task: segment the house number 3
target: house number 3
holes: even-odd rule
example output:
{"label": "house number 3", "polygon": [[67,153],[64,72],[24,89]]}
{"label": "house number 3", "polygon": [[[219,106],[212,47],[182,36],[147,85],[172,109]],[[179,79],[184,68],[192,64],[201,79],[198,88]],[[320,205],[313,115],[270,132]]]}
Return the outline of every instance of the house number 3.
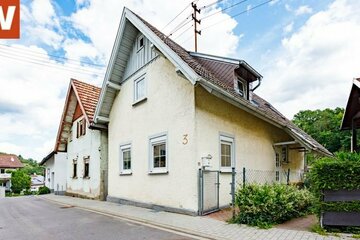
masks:
{"label": "house number 3", "polygon": [[182,141],[183,145],[186,145],[188,142],[188,134],[184,134],[183,137],[183,143]]}

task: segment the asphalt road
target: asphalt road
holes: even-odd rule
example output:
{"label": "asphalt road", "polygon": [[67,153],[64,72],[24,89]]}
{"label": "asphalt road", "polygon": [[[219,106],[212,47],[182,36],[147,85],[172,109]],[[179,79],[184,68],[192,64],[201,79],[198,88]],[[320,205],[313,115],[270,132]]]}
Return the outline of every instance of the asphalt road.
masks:
{"label": "asphalt road", "polygon": [[132,240],[143,239],[153,239],[186,240],[191,238],[166,231],[125,221],[118,218],[91,212],[80,209],[58,205],[32,196],[26,197],[0,198],[0,240],[46,240],[61,240],[68,239],[79,240],[84,239],[88,240],[97,239],[107,240],[116,239]]}

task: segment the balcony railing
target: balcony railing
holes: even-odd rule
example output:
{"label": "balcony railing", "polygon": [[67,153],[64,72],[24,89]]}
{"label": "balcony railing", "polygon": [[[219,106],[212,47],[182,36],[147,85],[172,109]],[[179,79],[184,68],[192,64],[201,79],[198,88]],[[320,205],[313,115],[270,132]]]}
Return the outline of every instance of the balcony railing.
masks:
{"label": "balcony railing", "polygon": [[0,175],[0,179],[6,179],[4,180],[8,179],[11,179],[11,174],[9,173],[1,173]]}

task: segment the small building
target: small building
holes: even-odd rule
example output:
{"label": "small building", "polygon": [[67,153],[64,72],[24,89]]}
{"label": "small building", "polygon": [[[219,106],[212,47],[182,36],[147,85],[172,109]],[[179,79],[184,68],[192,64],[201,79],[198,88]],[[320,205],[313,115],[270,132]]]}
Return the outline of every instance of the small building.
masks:
{"label": "small building", "polygon": [[30,176],[31,178],[31,185],[30,190],[33,192],[37,192],[41,186],[42,187],[45,186],[44,176],[35,174],[34,174]]}
{"label": "small building", "polygon": [[357,131],[360,127],[360,100],[359,102],[360,96],[360,78],[355,78],[354,77],[353,82],[347,103],[341,125],[341,130],[350,130],[352,134],[351,141],[351,152],[358,152],[359,149],[357,141],[358,136],[357,135]]}
{"label": "small building", "polygon": [[[100,88],[75,79],[71,79],[69,86],[56,140],[54,152],[56,152],[54,162],[55,166],[50,178],[54,175],[62,175],[66,173],[66,180],[65,195],[74,196],[92,199],[97,199],[104,200],[106,196],[107,172],[107,131],[104,131],[93,122],[93,117],[100,93]],[[57,168],[56,164],[59,162],[56,157],[61,154],[61,159],[65,158],[67,167]],[[55,181],[54,189],[57,190],[57,185]]]}
{"label": "small building", "polygon": [[45,170],[44,171],[44,182],[45,186],[49,188],[51,192],[53,192],[58,195],[64,195],[66,190],[67,170],[67,160],[66,153],[52,151],[52,152],[47,155],[40,163],[41,166],[44,166]]}
{"label": "small building", "polygon": [[301,172],[306,166],[305,153],[310,151],[323,155],[332,155],[329,151],[296,126],[269,103],[254,92],[262,82],[262,75],[243,60],[223,57],[187,51],[153,26],[125,7],[123,12],[117,35],[94,117],[95,124],[108,129],[109,174],[108,181],[108,201],[126,203],[191,214],[201,214],[205,208],[215,210],[228,205],[231,201],[230,186],[232,179],[232,168],[240,176],[243,168],[252,169],[262,177],[266,176],[275,181],[281,181],[282,173],[286,170]]}
{"label": "small building", "polygon": [[11,190],[11,174],[8,170],[12,171],[23,167],[23,165],[16,155],[10,154],[0,154],[0,187],[5,187],[6,192]]}

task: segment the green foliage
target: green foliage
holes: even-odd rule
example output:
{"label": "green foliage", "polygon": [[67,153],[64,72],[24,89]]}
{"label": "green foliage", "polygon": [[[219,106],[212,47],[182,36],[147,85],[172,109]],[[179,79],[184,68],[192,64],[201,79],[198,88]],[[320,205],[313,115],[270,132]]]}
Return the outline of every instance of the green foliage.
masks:
{"label": "green foliage", "polygon": [[29,189],[31,185],[31,179],[29,175],[25,172],[21,170],[17,170],[13,172],[12,171],[11,184],[12,184],[11,188],[14,193],[21,193],[21,191],[25,189]]}
{"label": "green foliage", "polygon": [[313,164],[310,172],[308,175],[311,187],[315,193],[319,194],[323,190],[333,190],[348,189],[346,190],[360,189],[360,154],[356,153],[341,152],[336,154],[336,158],[323,158],[317,161]]}
{"label": "green foliage", "polygon": [[340,212],[359,212],[360,210],[360,201],[349,201],[345,202],[322,202],[320,207],[323,211]]}
{"label": "green foliage", "polygon": [[318,224],[316,224],[311,227],[311,231],[317,233],[321,235],[326,236],[328,235],[327,230],[323,228]]}
{"label": "green foliage", "polygon": [[32,195],[33,193],[28,189],[27,189],[23,191],[23,194],[26,195]]}
{"label": "green foliage", "polygon": [[40,195],[45,194],[49,194],[51,192],[49,188],[45,186],[43,186],[39,188],[38,194]]}
{"label": "green foliage", "polygon": [[291,186],[279,184],[268,184],[264,185],[250,184],[237,190],[235,198],[235,204],[240,210],[240,211],[233,221],[237,223],[247,224],[264,228],[270,227],[274,224],[281,223],[293,218],[304,215],[310,211],[313,198],[310,192],[305,189],[300,190],[294,186]]}
{"label": "green foliage", "polygon": [[344,108],[338,108],[334,109],[315,110],[313,111],[309,110],[301,111],[294,116],[293,121],[296,125],[302,129],[330,151],[331,152],[346,151],[350,150],[350,143],[351,135],[350,131],[341,131],[340,128],[341,123],[344,112]]}
{"label": "green foliage", "polygon": [[22,169],[25,172],[29,175],[35,174],[38,175],[43,175],[44,173],[44,168],[38,164],[38,162],[31,158],[27,159],[23,158],[20,154],[18,157],[21,162],[22,162],[24,166]]}

